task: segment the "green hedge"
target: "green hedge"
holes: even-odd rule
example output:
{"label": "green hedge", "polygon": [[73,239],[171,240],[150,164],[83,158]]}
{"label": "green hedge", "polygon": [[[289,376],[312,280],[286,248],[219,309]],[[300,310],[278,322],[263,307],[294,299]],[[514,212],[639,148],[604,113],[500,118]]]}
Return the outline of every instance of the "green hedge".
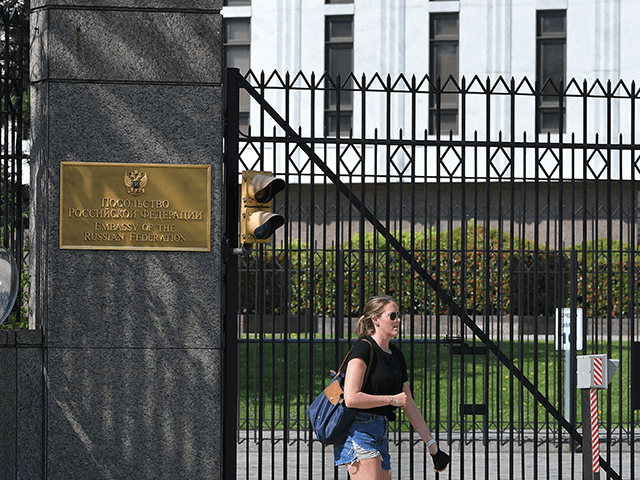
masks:
{"label": "green hedge", "polygon": [[[413,257],[449,294],[458,305],[464,306],[469,314],[500,314],[554,316],[556,307],[570,307],[572,261],[577,275],[575,285],[577,307],[584,308],[586,317],[627,316],[633,311],[640,315],[640,297],[631,286],[640,284],[640,247],[633,253],[627,244],[602,240],[581,244],[563,251],[547,250],[531,242],[470,222],[464,232],[461,227],[448,232],[427,231],[416,233],[413,239],[405,232],[396,237]],[[292,315],[307,313],[331,317],[337,313],[338,257],[343,265],[343,315],[357,317],[365,300],[378,293],[388,293],[397,298],[403,311],[423,315],[448,312],[448,307],[439,300],[432,289],[380,234],[368,233],[362,239],[357,235],[338,248],[314,250],[303,244],[296,243],[289,246],[286,258],[283,250],[260,249],[247,259],[241,277],[241,310],[246,313],[262,312],[277,314],[287,312]],[[259,305],[257,292],[263,293],[264,305]]]}
{"label": "green hedge", "polygon": [[[565,255],[538,249],[532,243],[470,222],[464,236],[462,228],[438,234],[433,231],[416,234],[413,241],[407,232],[402,234],[400,241],[413,257],[459,305],[464,306],[469,314],[487,314],[552,315],[563,300],[568,289]],[[363,281],[364,299],[381,292],[388,292],[396,298],[404,311],[425,315],[448,312],[448,306],[442,303],[425,280],[391,247],[381,235],[366,234],[362,244],[358,235],[343,247],[344,257],[345,312],[356,317],[360,309],[361,270],[365,272]],[[314,297],[321,298],[326,295],[335,298],[336,277],[335,273],[336,251],[324,253],[324,259],[315,265],[316,288]],[[322,313],[331,316],[336,312],[330,304]]]}
{"label": "green hedge", "polygon": [[[273,314],[311,312],[317,315],[336,316],[338,258],[342,258],[344,295],[343,314],[356,317],[364,300],[378,293],[387,292],[397,298],[404,311],[424,315],[447,312],[448,307],[438,300],[432,289],[386,241],[381,235],[369,233],[362,239],[357,235],[338,249],[310,250],[303,244],[291,244],[286,258],[283,250],[260,249],[247,259],[241,274],[241,310],[247,314],[262,310]],[[566,305],[569,291],[568,258],[563,252],[547,251],[530,242],[469,222],[464,236],[461,228],[438,234],[434,231],[418,232],[412,240],[408,233],[403,233],[399,240],[415,259],[452,297],[459,305],[464,305],[469,313],[532,315],[553,315],[557,306]],[[258,305],[260,297],[255,292],[263,293],[264,305]],[[361,272],[365,273],[361,282]]]}
{"label": "green hedge", "polygon": [[602,239],[578,245],[574,248],[577,277],[578,306],[583,308],[585,315],[589,318],[602,317],[629,317],[633,312],[637,318],[640,313],[640,260],[640,247],[636,247],[635,251],[627,244],[619,241]]}

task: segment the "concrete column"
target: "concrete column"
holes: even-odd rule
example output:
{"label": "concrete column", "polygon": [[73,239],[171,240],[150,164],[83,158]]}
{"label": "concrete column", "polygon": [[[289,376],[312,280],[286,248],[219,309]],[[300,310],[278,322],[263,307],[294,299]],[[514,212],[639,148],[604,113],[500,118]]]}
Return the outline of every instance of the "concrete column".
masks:
{"label": "concrete column", "polygon": [[[218,479],[222,466],[221,357],[222,279],[221,237],[222,89],[220,0],[31,0],[32,110],[32,211],[30,217],[32,291],[30,309],[32,327],[43,331],[44,353],[44,439],[43,479]],[[212,165],[211,252],[60,250],[60,165],[62,161]]]}

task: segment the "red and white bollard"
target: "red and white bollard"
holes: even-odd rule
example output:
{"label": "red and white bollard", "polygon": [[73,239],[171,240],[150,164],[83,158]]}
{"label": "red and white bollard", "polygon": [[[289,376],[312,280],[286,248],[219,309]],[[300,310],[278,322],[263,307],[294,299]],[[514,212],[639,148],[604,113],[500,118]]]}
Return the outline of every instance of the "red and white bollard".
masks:
{"label": "red and white bollard", "polygon": [[583,439],[582,443],[583,451],[583,480],[598,480],[600,471],[599,427],[598,404],[598,389],[594,388],[582,389],[582,406],[583,428],[582,435]]}
{"label": "red and white bollard", "polygon": [[598,410],[598,406],[597,389],[590,389],[590,400],[591,422],[592,468],[593,474],[599,474],[600,467],[599,460],[600,453],[599,448],[599,433]]}
{"label": "red and white bollard", "polygon": [[590,355],[586,356],[578,356],[577,386],[582,390],[583,450],[583,480],[599,480],[600,466],[598,396],[598,390],[607,388],[619,364],[619,360],[608,360],[607,355]]}
{"label": "red and white bollard", "polygon": [[[599,448],[599,430],[598,407],[598,392],[597,388],[590,388],[590,404],[591,434],[592,456],[592,465],[594,474],[599,474],[600,467],[599,460],[600,453]],[[602,387],[603,383],[603,357],[595,357],[593,363],[593,380],[596,387]]]}

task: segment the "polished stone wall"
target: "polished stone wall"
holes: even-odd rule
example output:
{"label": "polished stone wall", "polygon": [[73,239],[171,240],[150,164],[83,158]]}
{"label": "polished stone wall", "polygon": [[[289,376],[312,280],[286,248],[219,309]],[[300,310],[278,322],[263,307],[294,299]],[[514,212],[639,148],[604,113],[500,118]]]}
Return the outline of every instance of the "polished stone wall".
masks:
{"label": "polished stone wall", "polygon": [[[221,338],[222,290],[221,227],[222,109],[221,0],[31,0],[32,198],[30,221],[32,287],[30,309],[31,327],[43,334],[44,428],[43,479],[136,479],[217,478],[222,466],[222,347]],[[64,250],[59,249],[60,165],[62,161],[212,165],[211,252]]]}
{"label": "polished stone wall", "polygon": [[18,479],[43,479],[44,439],[43,378],[43,362],[42,333],[37,330],[21,330],[15,331],[0,330],[0,478],[9,480]]}

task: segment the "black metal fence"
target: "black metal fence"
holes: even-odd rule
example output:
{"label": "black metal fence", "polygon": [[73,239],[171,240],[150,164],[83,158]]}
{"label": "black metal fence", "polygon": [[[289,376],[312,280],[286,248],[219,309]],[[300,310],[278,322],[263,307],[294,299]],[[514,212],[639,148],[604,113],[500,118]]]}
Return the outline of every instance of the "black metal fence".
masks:
{"label": "black metal fence", "polygon": [[29,106],[28,67],[28,17],[20,8],[1,6],[1,32],[2,57],[0,61],[1,86],[2,96],[0,104],[0,149],[2,176],[2,182],[0,186],[0,212],[2,216],[0,226],[0,242],[13,256],[21,270],[21,285],[14,309],[4,325],[13,328],[26,326],[27,319],[26,312],[27,301],[24,297],[24,288],[28,282],[25,232],[27,227],[28,201],[29,190],[27,177],[23,171],[23,166],[28,157],[28,149],[24,143],[28,135]]}
{"label": "black metal fence", "polygon": [[[238,478],[346,478],[345,470],[333,469],[331,452],[315,441],[304,413],[354,340],[353,328],[367,298],[378,293],[393,294],[405,315],[398,341],[408,361],[411,387],[431,429],[454,460],[446,475],[450,478],[579,478],[582,470],[579,448],[583,421],[575,377],[576,355],[603,353],[622,362],[609,389],[600,394],[602,478],[635,478],[638,422],[630,400],[635,388],[630,381],[630,348],[637,336],[640,311],[640,153],[636,149],[638,88],[633,84],[570,81],[567,86],[501,79],[441,82],[427,78],[353,77],[341,82],[314,75],[244,75],[229,69],[227,83],[227,235],[230,248],[238,243],[237,207],[240,170],[267,170],[286,180],[287,188],[276,198],[275,209],[287,219],[271,243],[229,260],[228,291],[227,349],[238,362],[227,365],[226,440],[236,446],[224,457]],[[403,479],[432,476],[426,450],[402,413],[392,425],[393,468]],[[348,138],[324,135],[323,119],[326,90],[349,88],[352,130]],[[428,132],[430,96],[445,93],[458,95],[458,133]],[[559,133],[540,133],[538,110],[543,89],[546,101],[554,88],[561,115]],[[251,129],[241,133],[237,127],[237,96],[251,95]],[[556,336],[556,314],[566,312],[572,327]]]}

